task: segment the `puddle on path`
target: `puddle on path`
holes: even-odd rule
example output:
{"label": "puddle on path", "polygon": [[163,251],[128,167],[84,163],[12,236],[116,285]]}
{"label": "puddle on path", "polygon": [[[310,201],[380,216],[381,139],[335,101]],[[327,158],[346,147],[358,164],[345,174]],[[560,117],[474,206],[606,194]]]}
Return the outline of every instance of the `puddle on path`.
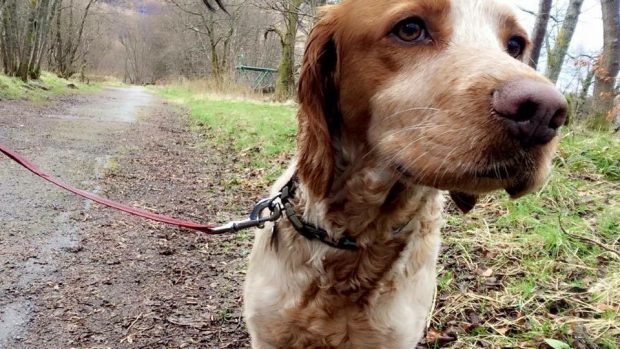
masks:
{"label": "puddle on path", "polygon": [[6,348],[3,339],[7,339],[13,337],[21,327],[25,326],[31,315],[32,305],[30,301],[25,299],[19,301],[11,303],[2,307],[2,312],[0,312],[0,330],[0,349]]}
{"label": "puddle on path", "polygon": [[[34,284],[50,277],[57,271],[56,255],[62,251],[79,248],[79,231],[71,221],[71,212],[62,212],[56,218],[51,226],[40,228],[45,239],[36,241],[36,252],[32,257],[16,263],[19,272],[19,276],[11,287],[26,290]],[[132,123],[138,120],[140,110],[152,104],[154,97],[139,86],[129,88],[109,88],[96,95],[87,103],[69,106],[61,113],[48,114],[47,117],[51,118],[82,121],[86,120],[123,123]],[[26,334],[28,324],[32,318],[36,300],[31,299],[24,296],[18,296],[10,300],[6,298],[6,305],[0,301],[0,349],[6,348],[7,343],[17,340]],[[106,167],[113,157],[106,154],[98,154],[93,167],[85,177],[95,178],[95,182],[103,177]],[[4,197],[9,198],[21,197],[15,188],[5,188]],[[83,211],[89,211],[92,205],[90,201],[84,201]],[[94,187],[89,188],[96,194],[102,189],[94,183]],[[96,128],[96,123],[91,125]]]}
{"label": "puddle on path", "polygon": [[98,95],[100,101],[91,104],[83,105],[75,105],[60,113],[49,114],[45,117],[59,119],[74,120],[87,119],[108,122],[115,122],[132,123],[137,121],[140,109],[151,105],[154,97],[150,94],[142,87],[137,87],[119,88],[107,88]]}

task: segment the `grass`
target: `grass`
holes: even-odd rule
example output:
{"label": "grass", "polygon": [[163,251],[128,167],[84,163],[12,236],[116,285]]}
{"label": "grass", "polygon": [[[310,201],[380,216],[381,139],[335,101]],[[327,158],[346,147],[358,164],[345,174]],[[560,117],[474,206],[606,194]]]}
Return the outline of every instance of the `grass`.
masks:
{"label": "grass", "polygon": [[[43,72],[40,79],[31,81],[25,83],[18,78],[8,76],[0,74],[0,100],[5,99],[20,100],[43,101],[51,97],[55,96],[72,94],[78,91],[82,92],[87,91],[96,91],[102,87],[98,84],[93,84],[89,85],[63,79],[52,73],[47,72]],[[72,89],[67,86],[70,84],[76,85],[77,89]]]}
{"label": "grass", "polygon": [[[620,332],[620,141],[610,135],[586,130],[572,125],[565,133],[554,164],[553,175],[539,192],[515,201],[500,193],[486,197],[471,214],[463,216],[450,206],[443,235],[444,245],[438,269],[438,291],[431,319],[427,347],[469,348],[474,347],[503,348],[595,348],[619,349]],[[243,165],[258,168],[264,182],[271,182],[283,169],[294,148],[295,110],[292,106],[219,97],[185,87],[156,88],[163,97],[186,105],[195,121],[207,129],[207,142],[214,142],[236,152],[233,160],[244,155],[252,158]]]}
{"label": "grass", "polygon": [[209,140],[220,145],[228,146],[242,157],[249,160],[247,164],[260,173],[265,173],[267,181],[272,181],[283,171],[279,165],[285,164],[293,151],[296,132],[295,108],[290,105],[272,103],[246,99],[224,99],[220,97],[204,93],[196,93],[189,87],[170,87],[156,88],[157,92],[165,98],[184,105],[189,109],[190,113],[199,126],[205,126],[211,136]]}
{"label": "grass", "polygon": [[[619,242],[620,238],[620,142],[610,135],[575,128],[564,135],[556,160],[553,174],[541,191],[513,202],[501,193],[487,197],[479,209],[467,216],[454,214],[449,217],[444,236],[444,252],[440,258],[439,280],[444,274],[457,275],[456,280],[439,289],[438,305],[434,313],[432,326],[440,331],[451,325],[463,330],[451,347],[464,348],[486,344],[492,347],[538,347],[559,341],[571,347],[578,346],[574,339],[585,333],[591,342],[602,348],[618,348],[620,337],[620,256]],[[485,331],[466,331],[473,324],[462,315],[471,313],[482,321],[475,326],[483,327]],[[493,270],[482,277],[480,270]]]}

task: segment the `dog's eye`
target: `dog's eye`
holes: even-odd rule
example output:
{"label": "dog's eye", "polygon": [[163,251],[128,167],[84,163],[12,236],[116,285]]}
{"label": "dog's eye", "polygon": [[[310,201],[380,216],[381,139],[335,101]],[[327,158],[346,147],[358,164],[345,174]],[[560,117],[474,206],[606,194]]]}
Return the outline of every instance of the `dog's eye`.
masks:
{"label": "dog's eye", "polygon": [[519,58],[523,53],[525,49],[525,39],[521,37],[517,36],[512,36],[507,43],[507,53],[511,56],[515,58]]}
{"label": "dog's eye", "polygon": [[424,40],[427,36],[427,32],[423,21],[417,18],[409,18],[400,22],[393,28],[392,33],[394,35],[399,39],[405,42],[409,43],[418,42]]}

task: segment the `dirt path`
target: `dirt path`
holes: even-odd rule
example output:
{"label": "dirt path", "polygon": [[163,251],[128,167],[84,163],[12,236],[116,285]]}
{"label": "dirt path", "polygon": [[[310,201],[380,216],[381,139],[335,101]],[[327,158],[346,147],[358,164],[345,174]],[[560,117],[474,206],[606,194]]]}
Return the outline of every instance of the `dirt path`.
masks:
{"label": "dirt path", "polygon": [[[209,348],[247,348],[247,336],[241,320],[241,291],[245,259],[250,249],[249,235],[216,239],[135,219],[72,197],[42,182],[3,158],[0,162],[0,348],[135,348],[158,347]],[[141,207],[196,220],[222,221],[241,217],[258,197],[263,188],[243,190],[229,184],[236,181],[234,170],[227,170],[235,160],[232,152],[205,146],[199,129],[190,129],[188,117],[139,88],[108,89],[98,94],[66,97],[40,107],[26,102],[0,102],[0,141],[36,161],[40,166],[85,189]]]}

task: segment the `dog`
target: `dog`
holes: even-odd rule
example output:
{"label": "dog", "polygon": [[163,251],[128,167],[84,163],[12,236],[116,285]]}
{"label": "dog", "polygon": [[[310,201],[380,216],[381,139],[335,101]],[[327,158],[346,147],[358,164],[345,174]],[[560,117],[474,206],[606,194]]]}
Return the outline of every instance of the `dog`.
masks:
{"label": "dog", "polygon": [[244,293],[244,312],[253,348],[414,348],[422,337],[434,294],[445,191],[464,213],[472,209],[481,194],[504,189],[514,199],[536,190],[548,177],[560,127],[566,121],[567,101],[552,83],[525,64],[530,42],[509,6],[493,0],[345,0],[340,4],[325,8],[308,38],[299,81],[298,137],[295,160],[271,191],[285,217],[257,232],[248,267]]}

